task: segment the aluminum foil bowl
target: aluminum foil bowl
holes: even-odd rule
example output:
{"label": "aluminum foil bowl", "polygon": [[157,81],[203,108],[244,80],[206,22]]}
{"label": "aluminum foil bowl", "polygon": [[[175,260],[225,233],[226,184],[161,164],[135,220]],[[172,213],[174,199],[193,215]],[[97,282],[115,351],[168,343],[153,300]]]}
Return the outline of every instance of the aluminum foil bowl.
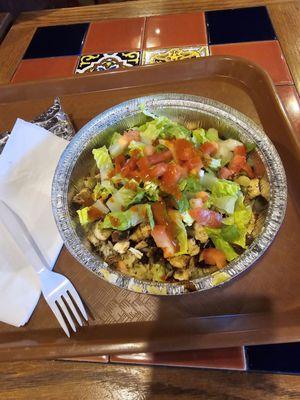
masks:
{"label": "aluminum foil bowl", "polygon": [[[228,106],[207,98],[178,94],[157,94],[149,96],[130,100],[113,107],[95,117],[80,130],[67,147],[61,157],[54,176],[52,191],[52,204],[55,220],[66,247],[81,264],[101,278],[119,287],[142,293],[165,295],[180,295],[191,291],[204,291],[223,284],[238,276],[253,265],[266,250],[272,242],[281,225],[285,214],[287,199],[287,187],[284,169],[278,154],[273,144],[257,125],[244,115]],[[188,283],[158,283],[139,280],[122,274],[111,268],[90,247],[76,218],[76,213],[72,206],[71,200],[76,190],[76,182],[87,174],[93,162],[91,149],[102,146],[107,138],[115,131],[121,132],[131,127],[144,123],[147,117],[141,113],[141,105],[145,105],[146,109],[158,115],[165,115],[172,119],[192,128],[201,127],[207,128],[214,127],[228,137],[239,138],[243,142],[256,142],[257,150],[265,166],[271,187],[269,205],[260,234],[243,254],[223,269],[207,276],[193,280]]]}

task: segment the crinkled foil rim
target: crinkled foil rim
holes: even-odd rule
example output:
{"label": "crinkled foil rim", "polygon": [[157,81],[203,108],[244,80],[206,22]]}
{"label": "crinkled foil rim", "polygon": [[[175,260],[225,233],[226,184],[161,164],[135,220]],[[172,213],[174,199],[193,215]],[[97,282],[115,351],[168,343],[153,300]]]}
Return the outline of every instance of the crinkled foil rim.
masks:
{"label": "crinkled foil rim", "polygon": [[184,284],[178,283],[159,283],[143,281],[123,275],[112,269],[95,254],[86,248],[76,233],[68,209],[67,195],[70,177],[77,160],[86,144],[101,132],[121,119],[137,112],[142,104],[151,109],[175,108],[180,109],[200,110],[223,119],[232,124],[241,132],[241,137],[256,143],[258,152],[265,163],[270,183],[270,200],[266,219],[261,233],[243,254],[229,264],[223,269],[207,276],[192,280],[196,291],[204,291],[223,284],[238,276],[251,266],[263,255],[274,239],[284,219],[287,201],[287,184],[284,169],[279,156],[273,144],[260,128],[246,116],[226,105],[207,98],[181,94],[157,94],[127,101],[111,108],[97,116],[84,126],[72,140],[62,155],[55,173],[52,189],[52,204],[54,216],[61,235],[67,248],[76,259],[87,268],[103,279],[119,287],[142,293],[162,295],[178,295],[190,292]]}

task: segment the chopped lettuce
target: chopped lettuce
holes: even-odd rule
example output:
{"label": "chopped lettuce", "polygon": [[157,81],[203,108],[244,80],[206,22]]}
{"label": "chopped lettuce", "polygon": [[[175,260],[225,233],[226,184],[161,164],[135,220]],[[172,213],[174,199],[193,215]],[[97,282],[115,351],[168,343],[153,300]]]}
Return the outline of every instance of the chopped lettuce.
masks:
{"label": "chopped lettuce", "polygon": [[105,145],[102,147],[97,149],[93,149],[92,152],[97,165],[100,171],[101,181],[105,180],[109,178],[109,173],[114,169],[113,164],[111,158],[107,149]]}
{"label": "chopped lettuce", "polygon": [[122,231],[129,229],[143,222],[149,221],[149,215],[152,215],[151,206],[148,204],[140,204],[132,206],[129,210],[124,211],[120,211],[112,212],[106,215],[102,223],[101,224],[101,228],[110,228]]}
{"label": "chopped lettuce", "polygon": [[209,167],[214,170],[220,168],[221,166],[221,161],[220,159],[212,158],[210,161]]}
{"label": "chopped lettuce", "polygon": [[[113,211],[119,211],[127,209],[130,205],[134,204],[141,201],[144,196],[144,190],[142,189],[137,185],[137,186],[136,190],[133,190],[124,186],[120,189],[113,193],[111,197],[108,200],[106,204],[112,212]],[[133,179],[134,183],[136,182]]]}
{"label": "chopped lettuce", "polygon": [[187,233],[180,214],[178,211],[174,210],[170,210],[169,209],[168,214],[171,220],[175,225],[175,228],[176,238],[179,245],[179,250],[175,255],[187,254],[188,248]]}
{"label": "chopped lettuce", "polygon": [[153,182],[149,181],[146,181],[143,188],[145,192],[145,195],[149,201],[158,201],[160,197],[159,194],[159,188],[157,184]]}
{"label": "chopped lettuce", "polygon": [[201,191],[202,187],[199,176],[195,175],[191,175],[186,178],[182,180],[179,184],[179,189],[182,191],[194,193]]}
{"label": "chopped lettuce", "polygon": [[242,144],[241,142],[231,138],[229,139],[217,141],[219,146],[216,155],[217,158],[221,158],[222,160],[226,160],[226,162],[230,161],[233,155],[233,151],[237,146],[241,146]]}
{"label": "chopped lettuce", "polygon": [[127,148],[128,144],[128,141],[120,134],[116,132],[115,132],[112,137],[111,142],[109,148],[109,153],[110,153],[112,158],[114,158],[123,153],[123,151]]}
{"label": "chopped lettuce", "polygon": [[202,144],[207,141],[206,135],[205,134],[205,130],[203,128],[199,128],[192,131],[192,140],[194,144],[198,147]]}
{"label": "chopped lettuce", "polygon": [[256,148],[256,144],[255,143],[251,143],[249,142],[244,144],[246,148],[247,153],[251,152],[252,151]]}
{"label": "chopped lettuce", "polygon": [[212,196],[209,198],[208,205],[210,206],[212,205],[221,211],[222,211],[230,215],[234,212],[236,200],[237,200],[237,195],[232,195],[234,196],[226,196],[218,197]]}
{"label": "chopped lettuce", "polygon": [[200,182],[204,190],[209,189],[207,190],[211,190],[213,186],[218,180],[218,178],[211,172],[206,172],[208,173],[204,173],[203,176],[200,177]]}
{"label": "chopped lettuce", "polygon": [[218,229],[212,228],[205,228],[205,230],[209,237],[213,242],[216,248],[224,252],[225,256],[228,261],[231,261],[237,257],[238,257],[238,255],[232,247],[229,242],[224,239],[222,233],[222,231],[219,227]]}
{"label": "chopped lettuce", "polygon": [[95,201],[100,198],[103,200],[106,200],[109,196],[109,195],[113,194],[116,190],[114,186],[110,180],[104,180],[101,184],[98,182],[95,187],[94,187],[92,196],[94,200]]}
{"label": "chopped lettuce", "polygon": [[227,241],[231,243],[233,243],[240,238],[241,233],[240,232],[236,224],[232,224],[234,225],[223,226],[221,229],[221,233],[223,238]]}
{"label": "chopped lettuce", "polygon": [[161,129],[159,119],[145,123],[146,129],[140,132],[141,141],[145,144],[151,144],[157,139],[161,132]]}
{"label": "chopped lettuce", "polygon": [[192,225],[194,221],[194,219],[190,216],[189,212],[185,211],[186,212],[181,212],[181,216],[184,223],[188,226],[192,226]]}
{"label": "chopped lettuce", "polygon": [[145,143],[133,140],[129,143],[129,144],[128,148],[130,156],[136,149],[141,155],[144,155],[144,149],[146,145]]}
{"label": "chopped lettuce", "polygon": [[232,243],[236,244],[246,249],[246,240],[247,228],[252,216],[252,211],[251,206],[244,206],[244,199],[243,195],[240,195],[237,200],[235,208],[233,215],[227,218],[223,219],[222,223],[228,226],[232,225],[236,225],[240,233],[239,237],[235,239]]}
{"label": "chopped lettuce", "polygon": [[206,137],[208,141],[213,141],[217,142],[219,139],[218,132],[217,130],[213,128],[209,128],[206,133]]}
{"label": "chopped lettuce", "polygon": [[89,217],[88,213],[89,209],[89,207],[86,207],[79,210],[77,210],[78,218],[79,216],[79,221],[81,225],[85,225],[91,222],[92,222]]}
{"label": "chopped lettuce", "polygon": [[181,213],[185,212],[190,209],[190,205],[186,195],[183,191],[181,194],[181,195],[180,199],[176,199],[174,196],[174,199],[177,205],[178,209],[179,212]]}
{"label": "chopped lettuce", "polygon": [[240,189],[240,187],[237,183],[227,180],[221,179],[217,179],[214,183],[211,188],[212,195],[217,197],[226,196],[233,196],[237,195]]}

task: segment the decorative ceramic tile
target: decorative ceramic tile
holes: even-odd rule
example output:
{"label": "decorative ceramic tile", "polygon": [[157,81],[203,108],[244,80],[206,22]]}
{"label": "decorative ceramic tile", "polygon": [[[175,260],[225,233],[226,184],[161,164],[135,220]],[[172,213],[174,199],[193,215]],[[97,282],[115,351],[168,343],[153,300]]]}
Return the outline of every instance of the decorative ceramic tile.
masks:
{"label": "decorative ceramic tile", "polygon": [[52,78],[56,78],[72,76],[75,70],[76,65],[78,58],[77,56],[67,56],[65,57],[58,57],[35,59],[29,59],[21,61],[12,79],[13,83],[38,80]]}
{"label": "decorative ceramic tile", "polygon": [[295,133],[300,140],[300,100],[297,91],[294,86],[276,86],[277,92],[286,111],[289,118],[294,129]]}
{"label": "decorative ceramic tile", "polygon": [[129,51],[140,50],[142,43],[142,39],[144,31],[145,18],[129,18],[125,19],[105,20],[97,22],[91,23],[87,34],[82,53],[85,54],[105,53],[112,52],[119,52],[124,50]]}
{"label": "decorative ceramic tile", "polygon": [[148,51],[143,51],[143,64],[153,64],[174,61],[204,57],[209,55],[209,51],[207,46],[202,46],[200,47],[191,47],[179,48],[163,49]]}
{"label": "decorative ceramic tile", "polygon": [[232,55],[246,58],[256,63],[269,73],[275,84],[281,84],[294,83],[279,44],[277,40],[273,41],[239,43],[222,45],[210,46],[211,55]]}
{"label": "decorative ceramic tile", "polygon": [[23,58],[26,59],[34,58],[51,57],[74,55],[79,55],[88,26],[87,22],[82,24],[62,25],[55,26],[41,27],[37,29],[25,54]]}
{"label": "decorative ceramic tile", "polygon": [[248,346],[247,345],[246,350],[248,369],[252,370],[293,373],[300,374],[300,342],[297,343],[278,344],[272,345]]}
{"label": "decorative ceramic tile", "polygon": [[206,20],[209,39],[209,44],[218,44],[244,42],[250,41],[269,40],[275,39],[276,37],[271,21],[266,8],[264,7],[253,7],[251,8],[244,8],[206,12]]}
{"label": "decorative ceramic tile", "polygon": [[131,52],[122,52],[87,55],[84,55],[80,57],[76,70],[76,73],[81,73],[101,71],[110,70],[121,68],[131,67],[139,65],[140,61],[140,51],[133,51]]}
{"label": "decorative ceramic tile", "polygon": [[115,355],[110,357],[110,362],[132,364],[153,365],[176,366],[200,368],[214,368],[219,369],[242,370],[246,370],[245,356],[243,347],[236,347],[232,348],[210,349],[184,351],[153,353],[140,353],[120,355]]}
{"label": "decorative ceramic tile", "polygon": [[207,41],[205,21],[205,17],[203,12],[197,12],[199,13],[179,14],[166,15],[149,17],[146,20],[145,35],[143,49],[167,48],[174,47],[206,45]]}

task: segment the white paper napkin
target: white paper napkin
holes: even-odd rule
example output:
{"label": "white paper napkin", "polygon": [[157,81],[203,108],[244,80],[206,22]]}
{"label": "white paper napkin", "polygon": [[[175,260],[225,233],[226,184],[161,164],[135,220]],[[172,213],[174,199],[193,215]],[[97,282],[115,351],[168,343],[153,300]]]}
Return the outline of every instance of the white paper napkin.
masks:
{"label": "white paper napkin", "polygon": [[[67,141],[54,135],[46,130],[33,124],[17,119],[9,139],[0,157],[0,197],[21,217],[41,250],[49,265],[53,268],[62,246],[62,241],[54,221],[51,208],[51,185],[56,166],[61,154],[68,143]],[[39,280],[36,273],[23,256],[4,226],[0,224],[0,321],[17,326],[22,326],[28,321],[38,301],[40,294]]]}

